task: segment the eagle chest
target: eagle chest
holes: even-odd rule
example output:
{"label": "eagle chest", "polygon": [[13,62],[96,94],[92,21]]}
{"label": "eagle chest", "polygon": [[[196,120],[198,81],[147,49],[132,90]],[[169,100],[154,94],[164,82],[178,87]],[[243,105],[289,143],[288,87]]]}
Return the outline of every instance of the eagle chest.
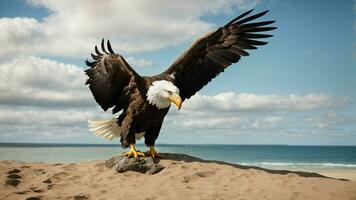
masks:
{"label": "eagle chest", "polygon": [[137,117],[136,125],[141,129],[145,129],[140,131],[145,131],[149,129],[154,129],[161,126],[162,123],[164,118],[168,111],[168,108],[164,109],[158,109],[151,105],[148,104],[144,105],[139,113],[140,113]]}

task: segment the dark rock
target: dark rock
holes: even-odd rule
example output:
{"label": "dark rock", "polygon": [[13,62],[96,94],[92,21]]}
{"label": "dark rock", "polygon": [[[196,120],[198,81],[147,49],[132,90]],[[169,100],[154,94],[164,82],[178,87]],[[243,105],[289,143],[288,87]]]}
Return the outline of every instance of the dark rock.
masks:
{"label": "dark rock", "polygon": [[53,166],[59,166],[64,164],[61,163],[57,163],[53,164]]}
{"label": "dark rock", "polygon": [[166,167],[162,167],[164,166],[157,164],[155,164],[145,173],[150,174],[154,174],[158,173]]}
{"label": "dark rock", "polygon": [[88,195],[80,194],[74,196],[74,200],[85,200],[89,199]]}
{"label": "dark rock", "polygon": [[48,190],[51,190],[53,186],[53,184],[48,184],[47,187]]}
{"label": "dark rock", "polygon": [[47,179],[44,181],[42,182],[44,183],[48,183],[48,184],[52,183],[51,179],[47,178],[49,179]]}
{"label": "dark rock", "polygon": [[17,179],[7,179],[5,183],[5,184],[10,185],[16,187],[21,181]]}
{"label": "dark rock", "polygon": [[142,173],[154,174],[160,172],[164,167],[154,162],[159,160],[153,160],[153,158],[149,157],[129,158],[122,155],[118,156],[112,157],[112,158],[106,161],[105,165],[109,168],[114,168],[116,172],[122,173],[128,171],[134,171]]}
{"label": "dark rock", "polygon": [[30,197],[26,198],[26,200],[41,200],[41,198],[39,197]]}
{"label": "dark rock", "polygon": [[16,174],[11,174],[7,176],[7,178],[12,179],[22,179],[22,177],[20,175]]}
{"label": "dark rock", "polygon": [[14,168],[16,169],[13,169],[9,171],[8,170],[8,174],[14,174],[22,172],[21,171],[21,170]]}

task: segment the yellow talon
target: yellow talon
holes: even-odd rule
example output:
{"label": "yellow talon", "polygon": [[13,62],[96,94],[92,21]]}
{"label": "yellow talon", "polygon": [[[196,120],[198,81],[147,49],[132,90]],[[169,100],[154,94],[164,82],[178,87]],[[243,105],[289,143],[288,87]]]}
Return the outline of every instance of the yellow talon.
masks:
{"label": "yellow talon", "polygon": [[136,150],[135,146],[133,144],[131,145],[130,146],[130,151],[125,153],[124,152],[124,156],[126,156],[130,158],[131,157],[138,158],[140,156],[145,157],[145,154]]}
{"label": "yellow talon", "polygon": [[155,146],[151,146],[148,148],[150,148],[148,152],[146,153],[153,158],[154,159],[156,158],[154,157],[163,158],[163,156],[156,151],[154,147]]}

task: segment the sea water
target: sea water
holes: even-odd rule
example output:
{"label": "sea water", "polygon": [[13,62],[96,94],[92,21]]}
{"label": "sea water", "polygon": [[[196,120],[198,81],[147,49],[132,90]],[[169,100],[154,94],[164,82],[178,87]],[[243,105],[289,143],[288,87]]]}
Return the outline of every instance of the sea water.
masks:
{"label": "sea water", "polygon": [[[223,161],[245,165],[251,165],[274,169],[356,169],[356,146],[300,146],[278,145],[161,145],[158,144],[156,148],[159,152],[181,153],[205,159]],[[99,160],[104,160],[123,152],[122,148],[118,145],[77,144],[26,144],[0,143],[0,160],[36,161],[45,162],[67,162],[81,162]],[[147,147],[138,144],[138,149],[142,151],[146,151]]]}

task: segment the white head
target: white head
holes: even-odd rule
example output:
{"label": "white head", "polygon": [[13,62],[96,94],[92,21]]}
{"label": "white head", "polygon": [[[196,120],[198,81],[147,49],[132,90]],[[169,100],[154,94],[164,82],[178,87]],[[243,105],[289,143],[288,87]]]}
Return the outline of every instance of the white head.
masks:
{"label": "white head", "polygon": [[173,103],[180,109],[182,102],[181,98],[179,95],[179,89],[171,82],[164,80],[160,80],[152,82],[152,84],[149,88],[147,94],[147,100],[150,104],[155,106],[160,109],[166,108],[170,106],[172,102]]}

